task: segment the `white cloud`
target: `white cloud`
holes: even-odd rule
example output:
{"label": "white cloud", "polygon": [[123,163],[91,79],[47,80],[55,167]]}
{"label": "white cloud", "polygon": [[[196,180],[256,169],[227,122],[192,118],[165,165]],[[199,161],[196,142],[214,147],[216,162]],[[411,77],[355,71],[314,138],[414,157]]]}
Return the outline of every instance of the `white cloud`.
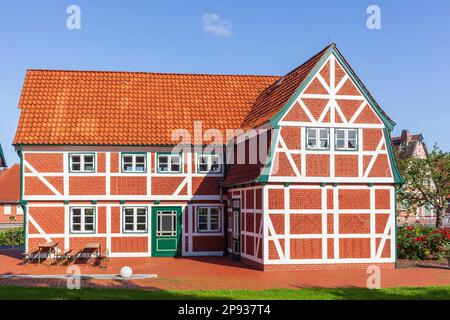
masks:
{"label": "white cloud", "polygon": [[230,22],[221,18],[218,14],[214,13],[207,13],[203,15],[202,20],[203,29],[208,33],[213,35],[222,36],[230,36],[231,32],[232,26]]}

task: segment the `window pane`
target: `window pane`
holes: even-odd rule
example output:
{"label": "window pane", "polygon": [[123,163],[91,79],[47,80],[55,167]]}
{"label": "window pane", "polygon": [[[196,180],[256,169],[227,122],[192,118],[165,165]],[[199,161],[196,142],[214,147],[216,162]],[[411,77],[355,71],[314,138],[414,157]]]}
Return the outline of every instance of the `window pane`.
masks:
{"label": "window pane", "polygon": [[316,140],[314,139],[308,139],[308,148],[316,148]]}
{"label": "window pane", "polygon": [[172,231],[172,216],[170,215],[162,215],[161,218],[161,231]]}
{"label": "window pane", "polygon": [[133,161],[133,160],[132,156],[124,156],[123,158],[123,162],[128,163],[132,163]]}
{"label": "window pane", "polygon": [[180,165],[178,164],[172,164],[171,169],[171,171],[175,172],[179,172],[180,170]]}
{"label": "window pane", "polygon": [[72,210],[74,216],[77,215],[81,215],[81,210],[82,209],[76,208]]}
{"label": "window pane", "polygon": [[348,133],[348,138],[351,139],[356,139],[356,130],[349,130]]}
{"label": "window pane", "polygon": [[211,229],[212,231],[216,231],[220,229],[219,224],[217,223],[211,223]]}
{"label": "window pane", "polygon": [[323,138],[327,139],[328,137],[328,130],[326,129],[320,129],[320,138]]}
{"label": "window pane", "polygon": [[345,141],[343,140],[337,140],[336,143],[336,147],[340,149],[344,148],[345,146]]}
{"label": "window pane", "polygon": [[143,156],[136,156],[136,163],[143,163],[141,164],[145,163],[145,157]]}
{"label": "window pane", "polygon": [[125,219],[125,223],[133,223],[134,219],[133,216],[126,216]]}
{"label": "window pane", "polygon": [[146,222],[146,217],[144,216],[138,216],[137,219],[137,223],[145,224]]}
{"label": "window pane", "polygon": [[205,223],[199,223],[198,228],[199,231],[206,231],[207,229],[207,224]]}
{"label": "window pane", "polygon": [[158,167],[158,170],[161,172],[167,172],[168,170],[168,165],[166,164],[162,164],[160,163]]}
{"label": "window pane", "polygon": [[348,143],[348,148],[351,149],[356,149],[357,147],[356,140],[349,140]]}
{"label": "window pane", "polygon": [[72,163],[72,171],[80,171],[81,167],[82,166],[78,163],[79,164],[75,163]]}
{"label": "window pane", "polygon": [[84,162],[93,163],[93,156],[89,155],[85,156],[84,157]]}
{"label": "window pane", "polygon": [[207,164],[208,162],[208,157],[206,156],[200,156],[199,159],[199,163],[203,164]]}
{"label": "window pane", "polygon": [[85,209],[85,215],[92,215],[92,217],[94,213],[93,209],[89,208]]}
{"label": "window pane", "polygon": [[168,156],[159,156],[158,160],[160,164],[167,164],[168,162]]}
{"label": "window pane", "polygon": [[81,217],[79,216],[73,216],[72,220],[74,224],[75,223],[81,223]]}
{"label": "window pane", "polygon": [[207,172],[208,170],[208,165],[206,164],[200,164],[199,167],[199,171],[202,172]]}
{"label": "window pane", "polygon": [[145,231],[146,229],[146,225],[144,224],[138,224],[137,227],[137,231]]}
{"label": "window pane", "polygon": [[337,139],[344,139],[345,135],[345,131],[341,129],[337,129],[339,130],[336,130],[336,135]]}
{"label": "window pane", "polygon": [[133,164],[128,164],[124,163],[124,171],[129,172],[133,170],[132,165]]}
{"label": "window pane", "polygon": [[85,216],[85,223],[93,223],[93,217],[89,216]]}
{"label": "window pane", "polygon": [[179,164],[180,162],[180,156],[178,155],[173,155],[171,158],[172,165],[173,164]]}
{"label": "window pane", "polygon": [[326,139],[320,139],[320,148],[328,148],[328,140]]}
{"label": "window pane", "polygon": [[72,156],[72,162],[78,162],[79,164],[80,160],[80,156]]}
{"label": "window pane", "polygon": [[146,213],[146,209],[142,208],[138,208],[137,211],[137,215],[144,215],[145,217]]}
{"label": "window pane", "polygon": [[91,164],[85,163],[84,168],[84,170],[89,171],[95,170],[94,169],[94,168],[93,164]]}
{"label": "window pane", "polygon": [[85,230],[88,231],[93,231],[94,229],[94,225],[92,224],[86,224],[85,226]]}
{"label": "window pane", "polygon": [[134,225],[132,224],[125,224],[125,230],[128,231],[134,231]]}
{"label": "window pane", "polygon": [[72,229],[74,231],[81,231],[81,225],[79,224],[73,224]]}
{"label": "window pane", "polygon": [[316,130],[314,129],[307,129],[307,134],[308,138],[316,138]]}
{"label": "window pane", "polygon": [[125,215],[133,215],[133,209],[131,208],[126,208],[125,211]]}
{"label": "window pane", "polygon": [[213,208],[209,209],[211,210],[211,216],[217,216],[218,218],[220,210],[219,208],[218,208]]}

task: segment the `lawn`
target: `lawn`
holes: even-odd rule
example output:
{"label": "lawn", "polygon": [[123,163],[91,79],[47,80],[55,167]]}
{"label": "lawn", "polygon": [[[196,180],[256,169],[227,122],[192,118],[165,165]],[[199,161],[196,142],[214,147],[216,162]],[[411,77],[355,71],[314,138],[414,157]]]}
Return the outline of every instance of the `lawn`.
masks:
{"label": "lawn", "polygon": [[216,299],[273,300],[355,300],[382,299],[406,299],[410,300],[419,299],[429,299],[450,300],[450,286],[440,286],[438,287],[404,287],[373,290],[358,288],[327,289],[323,288],[293,289],[279,289],[255,291],[253,290],[225,290],[203,291],[163,291],[155,290],[151,291],[132,289],[96,289],[88,288],[77,290],[71,290],[63,288],[33,287],[0,287],[0,299],[70,299],[74,300],[85,299],[89,300],[118,299],[131,299],[135,300],[146,299]]}

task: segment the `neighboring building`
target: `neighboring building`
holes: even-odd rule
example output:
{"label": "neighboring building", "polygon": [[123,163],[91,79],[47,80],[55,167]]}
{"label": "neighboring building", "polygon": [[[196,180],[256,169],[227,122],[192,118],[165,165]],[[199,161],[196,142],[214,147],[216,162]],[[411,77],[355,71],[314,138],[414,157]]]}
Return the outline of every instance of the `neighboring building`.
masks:
{"label": "neighboring building", "polygon": [[2,149],[2,148],[0,143],[0,171],[5,169],[7,166],[5,157]]}
{"label": "neighboring building", "polygon": [[23,224],[23,212],[22,208],[20,204],[20,168],[19,164],[14,164],[13,166],[0,172],[0,227],[17,226]]}
{"label": "neighboring building", "polygon": [[[399,157],[403,159],[414,157],[424,159],[428,156],[428,152],[427,146],[424,141],[423,135],[421,133],[413,135],[407,130],[402,130],[400,137],[392,137],[392,141],[395,150],[397,150]],[[436,210],[430,205],[426,205],[419,207],[414,215],[401,210],[403,205],[399,204],[399,208],[398,221],[400,225],[405,224],[419,223],[434,226],[436,223]],[[450,223],[449,217],[444,217],[444,223],[446,224]]]}
{"label": "neighboring building", "polygon": [[[19,104],[21,114],[14,144],[20,155],[23,168],[23,196],[27,220],[26,247],[31,248],[46,240],[59,241],[61,249],[78,248],[90,241],[100,241],[112,257],[197,256],[230,254],[243,262],[264,270],[300,268],[361,268],[373,263],[391,269],[395,261],[395,228],[394,185],[401,182],[389,138],[394,122],[384,113],[333,43],[285,76],[213,75],[116,72],[28,70]],[[204,146],[214,141],[216,147],[235,146],[226,158],[219,150],[212,151]],[[242,131],[236,138],[230,138],[229,129]],[[184,149],[173,149],[181,140]],[[198,138],[199,133],[204,137],[190,142],[189,137]]]}

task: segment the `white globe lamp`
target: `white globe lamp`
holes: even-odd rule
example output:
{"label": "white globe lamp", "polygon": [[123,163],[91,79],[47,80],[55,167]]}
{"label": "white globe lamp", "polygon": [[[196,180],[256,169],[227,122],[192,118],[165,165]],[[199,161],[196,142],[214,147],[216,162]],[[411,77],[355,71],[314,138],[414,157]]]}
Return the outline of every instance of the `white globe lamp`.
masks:
{"label": "white globe lamp", "polygon": [[127,278],[125,279],[131,278],[133,272],[132,271],[131,267],[127,266],[125,266],[121,268],[120,273],[120,274],[122,278]]}

